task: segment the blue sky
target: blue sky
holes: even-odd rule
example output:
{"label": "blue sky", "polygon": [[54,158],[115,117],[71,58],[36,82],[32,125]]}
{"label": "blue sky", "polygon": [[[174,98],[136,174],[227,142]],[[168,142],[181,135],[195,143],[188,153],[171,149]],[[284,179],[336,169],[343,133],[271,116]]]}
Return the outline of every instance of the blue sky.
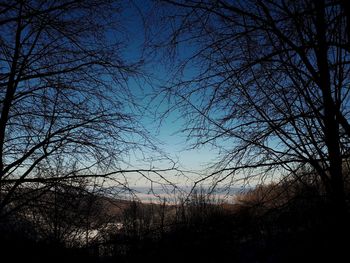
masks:
{"label": "blue sky", "polygon": [[[146,63],[143,69],[150,78],[146,81],[142,80],[138,82],[134,80],[129,81],[129,85],[132,91],[137,98],[137,102],[141,104],[141,106],[146,107],[148,111],[143,112],[142,123],[150,134],[160,141],[161,148],[172,158],[178,162],[179,167],[185,170],[203,170],[209,162],[212,162],[216,156],[214,150],[207,148],[190,150],[190,145],[186,140],[186,134],[179,132],[184,125],[184,121],[177,110],[170,113],[160,122],[159,117],[161,113],[167,109],[168,105],[164,103],[159,107],[159,99],[152,100],[154,93],[159,87],[166,84],[170,74],[168,70],[170,65],[162,64],[154,59],[152,63]],[[145,37],[145,33],[142,15],[146,15],[152,5],[152,1],[143,1],[138,0],[134,1],[134,8],[128,8],[122,13],[123,17],[119,20],[123,21],[123,30],[128,37],[129,42],[124,51],[124,59],[135,62],[142,60],[149,62],[147,57],[144,57],[143,49]],[[167,163],[159,164],[166,168]],[[186,184],[186,182],[180,180],[180,183]],[[132,157],[129,162],[134,162]]]}

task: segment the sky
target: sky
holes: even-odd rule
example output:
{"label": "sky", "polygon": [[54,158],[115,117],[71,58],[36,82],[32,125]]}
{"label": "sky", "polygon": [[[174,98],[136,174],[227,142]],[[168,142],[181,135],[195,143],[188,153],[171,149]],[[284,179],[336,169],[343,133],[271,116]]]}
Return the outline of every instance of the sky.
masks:
{"label": "sky", "polygon": [[[161,125],[152,118],[156,115],[152,115],[158,106],[158,100],[157,99],[150,104],[151,112],[145,112],[142,121],[147,130],[161,142],[161,148],[175,160],[178,160],[178,164],[185,170],[203,170],[208,162],[212,162],[216,156],[213,150],[208,148],[198,149],[189,149],[190,145],[186,140],[186,134],[179,132],[184,124],[184,120],[180,118],[180,113],[177,111],[172,112],[163,119]],[[129,43],[124,52],[124,58],[136,61],[141,59],[147,61],[147,57],[144,58],[142,51],[145,39],[145,32],[143,22],[146,18],[141,16],[147,13],[152,6],[151,1],[143,1],[137,0],[131,4],[135,6],[127,9],[123,13],[123,24],[129,39]],[[152,75],[149,83],[141,81],[141,87],[134,81],[130,81],[130,86],[137,98],[138,102],[144,106],[148,106],[153,95],[154,89],[157,89],[159,85],[164,85],[170,73],[165,70],[166,65],[156,62],[151,64],[147,64],[144,69],[146,73]],[[157,109],[157,113],[161,113],[168,106],[163,104],[160,108]],[[180,52],[179,57],[183,56]]]}
{"label": "sky", "polygon": [[[147,15],[152,8],[151,4],[155,1],[147,0],[131,0],[135,7],[126,9],[123,13],[123,23],[128,36],[130,45],[126,46],[124,57],[133,61],[141,60],[146,61],[144,68],[146,75],[151,76],[148,82],[142,82],[138,83],[131,81],[130,86],[141,105],[152,109],[148,112],[145,111],[141,121],[148,132],[157,140],[159,140],[161,149],[173,160],[176,161],[176,165],[182,172],[175,171],[161,173],[169,180],[185,190],[195,182],[213,172],[212,166],[220,160],[220,149],[207,145],[202,146],[194,149],[191,147],[194,141],[188,140],[188,134],[181,132],[185,125],[185,120],[181,117],[181,113],[177,110],[171,111],[160,123],[159,116],[170,106],[166,103],[159,105],[159,97],[150,103],[150,99],[153,98],[154,91],[167,84],[173,72],[172,64],[168,61],[164,61],[157,56],[149,58],[142,53],[145,41],[145,30],[143,22],[153,15]],[[253,187],[260,183],[259,179],[247,181],[239,178],[245,178],[245,173],[237,172],[234,177],[230,175],[216,187],[223,189],[227,186],[240,189]],[[134,188],[143,187],[162,187],[162,185],[153,184],[138,174],[131,174],[128,178],[128,185]],[[179,46],[177,53],[177,59],[180,61],[192,55],[195,50],[191,47],[187,45]],[[212,177],[199,184],[199,187],[209,188],[215,180],[220,180],[224,175],[218,174],[216,178]],[[191,65],[193,67],[188,67],[184,73],[187,79],[191,79],[191,76],[197,76],[196,68]],[[166,162],[151,163],[152,167],[167,168],[171,167],[172,163]],[[226,141],[218,142],[224,149],[233,142]],[[139,161],[131,157],[130,162],[140,165]],[[165,182],[155,175],[155,181]],[[144,162],[144,167],[151,165]],[[164,30],[157,27],[155,30]]]}
{"label": "sky", "polygon": [[[214,172],[211,168],[219,159],[219,149],[206,144],[200,148],[192,148],[193,140],[188,140],[188,134],[181,132],[187,122],[182,118],[179,110],[170,111],[164,118],[159,117],[171,106],[166,101],[161,104],[161,97],[155,97],[159,88],[168,84],[174,69],[169,61],[161,59],[162,52],[150,57],[144,50],[146,36],[144,22],[149,22],[147,19],[155,16],[148,15],[152,7],[153,0],[131,0],[132,5],[121,12],[122,30],[129,40],[123,52],[123,58],[129,62],[145,61],[142,69],[146,77],[135,80],[131,78],[129,82],[129,87],[141,107],[146,109],[140,112],[140,121],[150,135],[165,154],[174,162],[177,170],[162,172],[161,177],[154,173],[143,174],[131,173],[126,174],[126,184],[134,190],[143,189],[139,194],[149,196],[145,188],[162,189],[170,182],[186,192],[197,181]],[[137,152],[128,156],[126,169],[167,169],[173,167],[173,163],[168,160],[158,160],[159,153],[147,151],[143,153]],[[247,176],[243,173],[236,173],[234,178],[230,175],[216,187],[220,193],[227,186],[239,189],[252,187],[260,182],[253,180],[248,182],[238,178]],[[192,54],[195,50],[191,47],[186,45],[180,45],[175,58],[180,61]],[[196,186],[208,189],[215,180],[220,180],[224,175],[218,174],[202,182]],[[190,67],[183,74],[188,79],[197,75],[195,67]],[[221,146],[226,147],[232,142],[223,141]],[[152,30],[163,30],[158,27]],[[234,183],[231,179],[237,179]],[[146,160],[142,160],[144,156]]]}
{"label": "sky", "polygon": [[[207,145],[197,148],[193,148],[193,139],[189,141],[189,135],[180,131],[186,126],[186,120],[182,119],[180,110],[172,110],[163,118],[159,117],[172,105],[165,102],[160,104],[161,96],[155,96],[160,87],[168,85],[174,70],[171,61],[162,59],[164,53],[150,54],[144,49],[147,38],[144,22],[148,23],[155,15],[149,15],[155,1],[147,0],[132,0],[124,2],[131,4],[118,14],[121,25],[120,32],[127,36],[128,42],[122,54],[123,59],[130,63],[144,62],[142,68],[145,78],[134,79],[130,78],[128,85],[141,109],[140,116],[140,122],[161,149],[174,162],[177,170],[162,172],[163,178],[154,173],[147,174],[148,179],[141,173],[129,173],[125,174],[126,179],[125,183],[131,188],[148,187],[161,187],[169,181],[180,187],[186,188],[193,185],[196,181],[207,176],[213,172],[212,168],[221,156],[219,154],[220,149]],[[149,151],[137,152],[126,157],[123,169],[167,169],[173,167],[174,163],[164,159],[160,160],[158,153]],[[260,182],[252,180],[248,182],[238,179],[245,177],[244,173],[236,173],[234,179],[231,175],[218,185],[219,189],[226,185],[237,187],[250,187]],[[178,45],[176,61],[181,61],[193,54],[196,50],[192,47],[185,44]],[[191,76],[197,76],[196,65],[191,64],[184,73],[185,79],[191,79]],[[211,186],[215,178],[211,177],[203,182],[198,186],[207,188]],[[231,142],[225,141],[217,142],[223,148],[230,146]],[[164,36],[164,28],[151,28],[160,31],[161,36]],[[215,180],[219,180],[226,175],[217,174]],[[150,177],[153,181],[148,180]]]}

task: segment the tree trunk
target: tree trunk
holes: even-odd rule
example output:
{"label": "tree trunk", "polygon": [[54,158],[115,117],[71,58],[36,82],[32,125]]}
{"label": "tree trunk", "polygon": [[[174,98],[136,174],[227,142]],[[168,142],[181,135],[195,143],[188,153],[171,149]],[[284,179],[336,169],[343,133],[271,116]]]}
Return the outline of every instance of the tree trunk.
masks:
{"label": "tree trunk", "polygon": [[338,212],[343,213],[345,208],[345,197],[344,184],[342,170],[342,159],[340,147],[339,123],[337,119],[337,109],[338,105],[335,104],[333,98],[330,77],[328,59],[328,50],[326,38],[325,9],[324,1],[315,1],[316,13],[316,26],[317,38],[316,40],[317,46],[315,50],[319,75],[318,84],[322,92],[323,97],[324,115],[324,133],[326,146],[328,151],[330,184],[328,188],[328,195],[334,209]]}

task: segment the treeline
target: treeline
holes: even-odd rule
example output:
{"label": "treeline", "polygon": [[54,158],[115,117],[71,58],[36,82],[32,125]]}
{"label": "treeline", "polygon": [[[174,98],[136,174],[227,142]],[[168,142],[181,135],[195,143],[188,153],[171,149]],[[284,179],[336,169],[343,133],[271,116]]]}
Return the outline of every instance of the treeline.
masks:
{"label": "treeline", "polygon": [[[45,193],[38,199],[29,201],[28,205],[8,216],[0,225],[2,256],[14,260],[34,260],[38,262],[165,262],[218,262],[222,261],[241,262],[331,262],[346,254],[346,238],[350,232],[347,222],[348,211],[344,211],[344,218],[339,218],[339,213],[333,213],[333,207],[324,194],[323,190],[316,181],[309,180],[304,175],[302,181],[286,180],[276,183],[258,186],[254,190],[237,195],[235,204],[229,204],[218,200],[202,191],[196,191],[187,198],[179,198],[175,204],[169,204],[165,201],[155,204],[148,204],[137,201],[125,201],[109,198],[100,194],[93,194],[82,187],[62,184]],[[350,193],[347,189],[347,200]]]}
{"label": "treeline", "polygon": [[[116,255],[117,261],[112,257],[110,262],[138,262],[143,260],[150,262],[242,262],[246,263],[257,262],[334,262],[346,258],[346,240],[350,233],[348,223],[349,213],[345,210],[342,219],[338,213],[334,213],[334,207],[317,183],[313,181],[300,181],[286,180],[282,182],[259,186],[251,191],[237,196],[235,205],[217,203],[204,194],[194,194],[188,202],[181,203],[168,212],[169,217],[165,228],[154,227],[145,231],[131,231],[118,234],[114,237],[128,249]],[[141,224],[144,206],[138,206],[140,217],[135,220]],[[347,197],[350,192],[347,189]]]}

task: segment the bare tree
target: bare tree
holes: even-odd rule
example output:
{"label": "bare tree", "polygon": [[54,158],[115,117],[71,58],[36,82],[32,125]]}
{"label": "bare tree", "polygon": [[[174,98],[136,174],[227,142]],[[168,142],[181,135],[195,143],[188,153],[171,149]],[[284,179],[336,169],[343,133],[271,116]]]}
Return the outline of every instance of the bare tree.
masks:
{"label": "bare tree", "polygon": [[139,76],[139,62],[129,63],[124,61],[121,55],[126,42],[118,16],[122,7],[121,1],[98,0],[94,1],[66,0],[61,1],[49,0],[17,1],[13,0],[0,2],[0,153],[0,210],[3,215],[15,209],[14,203],[18,204],[19,196],[30,189],[49,189],[52,183],[66,179],[94,176],[105,177],[123,173],[123,162],[132,149],[136,151],[145,147],[155,149],[136,117],[137,104],[134,100],[132,91],[128,89],[128,78]]}
{"label": "bare tree", "polygon": [[343,164],[348,160],[350,131],[349,126],[349,36],[347,31],[349,23],[348,3],[335,1],[293,1],[285,0],[277,1],[267,0],[231,1],[219,0],[217,1],[159,1],[162,8],[160,12],[163,40],[154,44],[170,47],[171,54],[180,61],[176,73],[163,93],[176,99],[176,108],[182,110],[184,117],[188,120],[183,132],[188,132],[189,139],[193,139],[195,148],[210,144],[220,150],[220,159],[210,174],[197,182],[212,178],[216,183],[252,179],[278,179],[292,175],[296,181],[303,181],[302,170],[316,171],[314,180],[320,180],[327,194],[337,207],[344,209],[345,201]]}

